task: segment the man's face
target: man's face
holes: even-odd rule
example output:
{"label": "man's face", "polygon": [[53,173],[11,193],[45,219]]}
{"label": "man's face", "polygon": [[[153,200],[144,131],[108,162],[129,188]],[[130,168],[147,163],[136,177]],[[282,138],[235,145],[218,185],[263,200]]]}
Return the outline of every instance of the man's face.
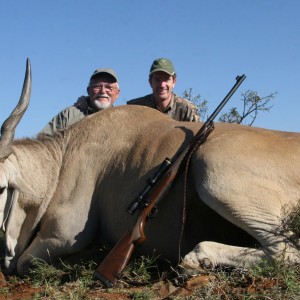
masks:
{"label": "man's face", "polygon": [[156,101],[163,101],[168,99],[171,100],[172,95],[174,87],[175,87],[176,80],[177,79],[172,76],[164,72],[160,71],[153,73],[152,77],[148,80],[152,88],[154,97]]}
{"label": "man's face", "polygon": [[113,78],[107,75],[103,74],[98,76],[91,79],[89,85],[87,89],[88,94],[90,98],[91,105],[97,110],[100,110],[105,109],[111,107],[118,97],[120,92],[119,89],[118,85],[113,79]]}

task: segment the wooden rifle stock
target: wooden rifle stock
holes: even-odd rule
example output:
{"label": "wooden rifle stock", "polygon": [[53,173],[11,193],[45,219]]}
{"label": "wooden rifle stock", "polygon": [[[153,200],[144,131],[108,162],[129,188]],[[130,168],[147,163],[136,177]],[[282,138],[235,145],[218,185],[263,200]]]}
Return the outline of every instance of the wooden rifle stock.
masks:
{"label": "wooden rifle stock", "polygon": [[[135,208],[140,207],[140,212],[132,229],[128,230],[107,255],[94,272],[94,277],[101,280],[107,287],[113,287],[117,282],[120,277],[123,270],[129,261],[135,249],[135,247],[143,243],[146,239],[144,232],[145,225],[148,217],[155,206],[170,188],[178,173],[181,165],[193,149],[202,145],[214,128],[213,120],[246,77],[245,74],[236,78],[237,81],[233,87],[216,109],[203,125],[193,138],[190,143],[170,165],[150,188],[146,188],[147,192],[138,202],[132,203]],[[131,210],[129,213],[133,214],[134,209],[132,213]]]}

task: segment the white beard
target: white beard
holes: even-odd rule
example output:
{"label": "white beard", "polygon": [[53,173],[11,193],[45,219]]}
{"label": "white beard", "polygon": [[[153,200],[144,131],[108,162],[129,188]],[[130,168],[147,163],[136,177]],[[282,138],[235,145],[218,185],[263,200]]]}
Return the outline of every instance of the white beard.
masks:
{"label": "white beard", "polygon": [[110,107],[111,107],[111,102],[107,102],[103,103],[98,100],[94,100],[93,103],[94,108],[98,110],[101,110],[106,109]]}

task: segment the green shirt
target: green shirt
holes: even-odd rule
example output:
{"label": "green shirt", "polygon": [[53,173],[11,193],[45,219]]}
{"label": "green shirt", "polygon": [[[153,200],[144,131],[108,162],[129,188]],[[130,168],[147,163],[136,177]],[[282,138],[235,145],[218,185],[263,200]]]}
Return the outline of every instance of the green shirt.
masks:
{"label": "green shirt", "polygon": [[65,109],[56,115],[42,130],[39,134],[53,135],[56,132],[60,130],[64,130],[65,129],[71,125],[83,119],[94,112],[92,108],[90,107],[87,109],[80,109],[73,105]]}

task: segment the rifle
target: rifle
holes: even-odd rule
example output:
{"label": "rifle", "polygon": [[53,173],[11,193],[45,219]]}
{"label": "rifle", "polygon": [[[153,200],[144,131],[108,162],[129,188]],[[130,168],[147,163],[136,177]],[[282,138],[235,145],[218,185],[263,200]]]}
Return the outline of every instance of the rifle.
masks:
{"label": "rifle", "polygon": [[94,277],[102,281],[108,287],[113,287],[121,276],[121,273],[126,266],[131,257],[136,246],[143,244],[146,239],[144,232],[145,225],[148,218],[156,207],[157,203],[160,201],[170,188],[177,175],[182,164],[192,151],[201,146],[205,141],[214,128],[213,120],[221,110],[231,97],[247,76],[243,75],[236,77],[236,83],[211,115],[195,135],[187,147],[172,162],[168,157],[164,160],[155,176],[148,181],[148,185],[130,205],[127,210],[128,214],[133,214],[137,209],[141,210],[133,227],[127,231],[98,266],[94,273]]}

